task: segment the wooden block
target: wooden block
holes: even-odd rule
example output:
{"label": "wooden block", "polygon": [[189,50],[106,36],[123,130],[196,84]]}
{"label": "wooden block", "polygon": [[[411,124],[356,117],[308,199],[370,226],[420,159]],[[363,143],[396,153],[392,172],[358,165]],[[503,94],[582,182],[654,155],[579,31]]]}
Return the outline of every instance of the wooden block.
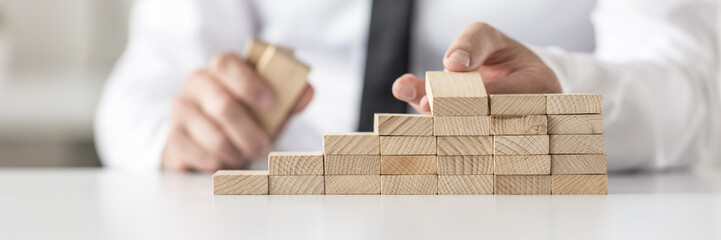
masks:
{"label": "wooden block", "polygon": [[379,139],[379,134],[371,133],[358,132],[360,133],[336,134],[325,134],[323,140],[323,148],[324,154],[362,155],[376,155],[380,154]]}
{"label": "wooden block", "polygon": [[325,155],[325,175],[379,175],[380,173],[381,162],[380,155]]}
{"label": "wooden block", "polygon": [[325,194],[380,194],[381,190],[381,175],[334,175],[325,177]]}
{"label": "wooden block", "polygon": [[494,156],[494,173],[497,175],[547,175],[551,174],[551,155],[507,155],[505,156]]}
{"label": "wooden block", "polygon": [[550,154],[604,154],[604,135],[550,135]]}
{"label": "wooden block", "polygon": [[500,195],[530,195],[551,194],[552,190],[551,183],[551,175],[534,175],[530,176],[514,175],[496,175],[494,178],[494,193]]}
{"label": "wooden block", "polygon": [[433,124],[433,117],[429,115],[407,114],[380,114],[376,113],[374,123],[374,132],[380,135],[411,136],[430,136],[434,135]]}
{"label": "wooden block", "polygon": [[436,136],[380,136],[380,147],[381,155],[436,155]]}
{"label": "wooden block", "polygon": [[450,195],[468,195],[489,194],[493,194],[493,175],[438,175],[438,190],[439,194]]}
{"label": "wooden block", "polygon": [[523,116],[491,116],[491,135],[543,135],[547,134],[547,115],[525,115]]}
{"label": "wooden block", "polygon": [[218,170],[213,176],[213,193],[216,195],[263,195],[268,194],[269,187],[268,186],[268,171],[250,170]]}
{"label": "wooden block", "polygon": [[493,169],[494,161],[492,155],[487,155],[485,156],[437,156],[437,163],[438,167],[437,171],[439,175],[489,175],[494,174]]}
{"label": "wooden block", "polygon": [[323,175],[323,152],[271,152],[268,156],[268,167],[270,175]]}
{"label": "wooden block", "polygon": [[437,146],[438,156],[444,156],[469,155],[492,155],[493,151],[493,136],[439,136],[437,139],[438,148]]}
{"label": "wooden block", "polygon": [[552,193],[555,194],[607,194],[607,175],[552,175]]}
{"label": "wooden block", "polygon": [[603,134],[603,116],[599,114],[587,114],[585,115],[548,115],[548,132],[553,135],[576,134]]}
{"label": "wooden block", "polygon": [[436,155],[403,156],[393,156],[381,155],[381,174],[436,174],[437,170]]}
{"label": "wooden block", "polygon": [[324,176],[312,175],[299,175],[295,176],[269,176],[269,194],[276,195],[315,195],[324,194]]}
{"label": "wooden block", "polygon": [[437,175],[381,175],[381,194],[388,195],[409,195],[416,194],[433,195],[437,194],[438,180]]}
{"label": "wooden block", "polygon": [[433,116],[467,116],[488,115],[488,99],[483,81],[479,72],[456,72],[428,71],[426,74],[426,93]]}
{"label": "wooden block", "polygon": [[547,106],[546,100],[546,96],[541,94],[502,94],[500,95],[490,95],[489,98],[491,115],[545,115]]}
{"label": "wooden block", "polygon": [[[252,67],[255,68],[260,60],[265,51],[270,44],[261,40],[257,38],[250,38],[246,43],[245,50],[247,63]],[[280,46],[275,46],[277,52],[284,54],[288,56],[294,56],[294,52],[292,49]]]}
{"label": "wooden block", "polygon": [[551,174],[567,174],[571,175],[590,174],[607,174],[607,159],[605,154],[597,154],[595,155],[551,155]]}
{"label": "wooden block", "polygon": [[434,117],[434,132],[436,136],[474,136],[481,135],[485,136],[490,135],[490,116],[441,116],[439,117]]}
{"label": "wooden block", "polygon": [[547,114],[551,115],[554,114],[598,114],[602,113],[602,95],[598,94],[547,94]]}
{"label": "wooden block", "polygon": [[549,135],[520,135],[518,136],[494,136],[494,155],[538,155],[549,154]]}

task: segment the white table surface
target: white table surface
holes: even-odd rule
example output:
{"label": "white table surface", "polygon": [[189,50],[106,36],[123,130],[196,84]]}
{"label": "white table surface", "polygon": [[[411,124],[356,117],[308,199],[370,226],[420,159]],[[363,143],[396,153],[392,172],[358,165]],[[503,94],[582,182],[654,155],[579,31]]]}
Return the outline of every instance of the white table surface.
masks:
{"label": "white table surface", "polygon": [[721,239],[721,169],[700,169],[689,171],[612,175],[609,180],[609,196],[379,196],[212,196],[211,175],[170,173],[132,173],[95,169],[0,169],[0,239],[435,239],[635,239]]}

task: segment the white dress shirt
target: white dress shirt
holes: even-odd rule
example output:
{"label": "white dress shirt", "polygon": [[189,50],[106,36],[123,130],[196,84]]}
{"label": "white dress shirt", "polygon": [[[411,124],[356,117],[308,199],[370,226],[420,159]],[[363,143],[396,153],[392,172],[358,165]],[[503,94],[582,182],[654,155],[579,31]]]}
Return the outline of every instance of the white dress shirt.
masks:
{"label": "white dress shirt", "polygon": [[[508,1],[417,0],[411,39],[411,72],[420,75],[429,70],[443,70],[442,57],[451,41],[470,23],[478,21],[486,22],[529,46],[555,71],[566,93],[602,93],[604,98],[605,143],[609,170],[626,169],[656,169],[690,164],[707,156],[717,129],[718,105],[715,71],[719,63],[716,38],[716,0],[640,0]],[[289,126],[275,144],[274,150],[320,151],[323,133],[356,131],[358,122],[371,4],[371,0],[323,0],[301,1],[263,0],[252,1],[232,0],[141,0],[136,3],[132,12],[128,46],[109,79],[99,106],[96,122],[96,141],[104,166],[140,169],[158,169],[170,122],[170,104],[190,73],[207,65],[212,56],[222,51],[242,52],[246,40],[252,36],[258,36],[270,42],[295,48],[297,57],[311,66],[310,82],[316,89],[315,97],[307,109],[289,122]]]}

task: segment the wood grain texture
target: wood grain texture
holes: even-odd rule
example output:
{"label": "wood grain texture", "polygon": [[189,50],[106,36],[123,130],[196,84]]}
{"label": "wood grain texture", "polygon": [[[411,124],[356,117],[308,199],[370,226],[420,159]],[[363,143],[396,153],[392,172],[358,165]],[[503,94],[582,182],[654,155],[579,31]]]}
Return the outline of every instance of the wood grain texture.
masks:
{"label": "wood grain texture", "polygon": [[547,103],[546,102],[546,96],[541,94],[503,94],[499,95],[490,95],[489,98],[491,115],[539,115],[546,114]]}
{"label": "wood grain texture", "polygon": [[325,175],[380,175],[381,160],[380,155],[337,155],[327,154],[324,161],[325,167]]}
{"label": "wood grain texture", "polygon": [[324,157],[322,152],[271,152],[268,156],[268,169],[270,175],[323,175],[323,161]]}
{"label": "wood grain texture", "polygon": [[546,115],[526,115],[522,116],[491,116],[491,135],[544,135],[548,133],[547,130],[548,124]]}
{"label": "wood grain texture", "polygon": [[438,175],[438,194],[449,195],[468,195],[489,194],[493,194],[493,175]]}
{"label": "wood grain texture", "polygon": [[324,176],[310,175],[299,175],[295,176],[269,176],[269,194],[274,195],[315,195],[324,194]]}
{"label": "wood grain texture", "polygon": [[605,195],[608,191],[607,175],[552,175],[552,194],[600,194]]}
{"label": "wood grain texture", "polygon": [[494,174],[494,160],[492,155],[488,155],[484,156],[437,156],[437,163],[438,167],[437,172],[440,175],[489,175]]}
{"label": "wood grain texture", "polygon": [[438,180],[438,175],[381,175],[381,194],[388,195],[415,195],[419,194],[428,195],[433,195],[437,194]]}
{"label": "wood grain texture", "polygon": [[268,171],[260,170],[218,170],[213,176],[213,193],[216,195],[263,195],[268,194],[269,189],[268,184]]}
{"label": "wood grain texture", "polygon": [[547,175],[551,174],[551,155],[508,155],[506,156],[494,156],[494,174],[499,175]]}
{"label": "wood grain texture", "polygon": [[602,96],[599,94],[547,94],[547,114],[551,115],[556,114],[598,114],[602,113]]}
{"label": "wood grain texture", "polygon": [[490,135],[490,116],[436,116],[434,119],[434,132],[436,136],[485,136]]}
{"label": "wood grain texture", "polygon": [[397,175],[402,174],[437,174],[437,162],[435,155],[404,156],[393,156],[381,155],[381,174],[393,174]]}
{"label": "wood grain texture", "polygon": [[494,155],[536,155],[549,154],[549,135],[520,135],[518,136],[494,136]]}
{"label": "wood grain texture", "polygon": [[440,156],[474,155],[493,155],[493,136],[437,136],[437,142],[438,146],[437,149],[439,157]]}
{"label": "wood grain texture", "polygon": [[334,175],[325,177],[325,194],[353,194],[357,195],[364,194],[380,194],[381,190],[381,175]]}
{"label": "wood grain texture", "polygon": [[381,155],[436,155],[436,136],[380,136],[380,147]]}
{"label": "wood grain texture", "polygon": [[534,175],[530,176],[512,175],[496,175],[494,178],[494,193],[498,195],[544,195],[551,194],[552,190],[551,175]]}
{"label": "wood grain texture", "polygon": [[607,158],[605,154],[596,154],[594,155],[551,155],[551,174],[568,174],[572,175],[591,174],[607,174]]}
{"label": "wood grain texture", "polygon": [[488,115],[488,99],[483,81],[479,72],[456,72],[428,71],[426,74],[426,92],[433,116],[467,116]]}
{"label": "wood grain texture", "polygon": [[584,115],[548,115],[548,132],[553,135],[576,134],[603,134],[603,116],[599,114],[586,114]]}
{"label": "wood grain texture", "polygon": [[550,135],[550,154],[604,154],[604,135]]}
{"label": "wood grain texture", "polygon": [[376,113],[374,116],[374,129],[375,133],[382,135],[405,136],[430,136],[434,135],[433,124],[433,117],[429,115],[409,114],[382,114]]}
{"label": "wood grain texture", "polygon": [[358,132],[360,133],[336,134],[325,134],[323,138],[323,150],[324,154],[333,154],[356,155],[376,155],[380,154],[379,139],[379,134],[371,133]]}

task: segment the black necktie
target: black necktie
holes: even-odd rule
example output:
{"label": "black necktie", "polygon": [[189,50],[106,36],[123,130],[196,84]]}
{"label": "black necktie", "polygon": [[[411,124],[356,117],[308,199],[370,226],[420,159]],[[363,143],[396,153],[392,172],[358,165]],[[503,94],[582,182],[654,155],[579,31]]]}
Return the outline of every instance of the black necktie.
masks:
{"label": "black necktie", "polygon": [[358,131],[371,131],[373,127],[373,113],[405,113],[407,107],[405,103],[394,98],[391,89],[394,80],[409,71],[410,32],[413,8],[413,0],[373,0],[372,7],[370,28],[368,42],[366,64]]}

